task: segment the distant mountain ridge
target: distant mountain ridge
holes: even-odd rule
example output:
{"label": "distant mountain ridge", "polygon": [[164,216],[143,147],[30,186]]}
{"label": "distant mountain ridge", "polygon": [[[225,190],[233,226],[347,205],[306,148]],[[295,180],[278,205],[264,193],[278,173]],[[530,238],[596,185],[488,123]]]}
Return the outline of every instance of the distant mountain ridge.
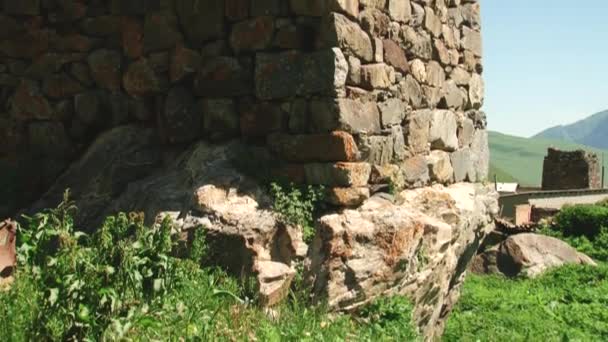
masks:
{"label": "distant mountain ridge", "polygon": [[562,125],[553,127],[543,131],[533,137],[534,138],[539,138],[555,140],[559,140],[581,144],[601,149],[608,149],[608,110],[606,110],[595,114],[585,119],[581,120],[569,125]]}

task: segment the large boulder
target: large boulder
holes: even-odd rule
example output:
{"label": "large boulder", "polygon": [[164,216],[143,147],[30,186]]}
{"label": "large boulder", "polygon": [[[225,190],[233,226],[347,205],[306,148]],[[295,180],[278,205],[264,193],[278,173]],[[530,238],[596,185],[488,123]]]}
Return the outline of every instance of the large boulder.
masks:
{"label": "large boulder", "polygon": [[484,235],[493,229],[493,217],[498,211],[496,193],[489,188],[473,184],[457,184],[449,187],[439,186],[414,190],[407,190],[399,194],[394,202],[380,196],[375,196],[366,201],[358,210],[347,210],[322,217],[319,221],[316,235],[308,253],[305,278],[312,284],[313,297],[319,301],[325,301],[332,309],[347,310],[355,309],[383,295],[400,294],[409,296],[415,304],[414,317],[425,338],[431,340],[440,336],[446,318],[458,296],[467,266],[472,259]]}
{"label": "large boulder", "polygon": [[499,245],[489,249],[476,257],[471,269],[476,273],[502,273],[508,276],[518,276],[535,277],[540,275],[549,269],[567,264],[574,264],[595,265],[594,261],[586,255],[578,252],[572,247],[565,242],[555,238],[543,235],[530,233],[524,233],[511,236],[504,241]]}

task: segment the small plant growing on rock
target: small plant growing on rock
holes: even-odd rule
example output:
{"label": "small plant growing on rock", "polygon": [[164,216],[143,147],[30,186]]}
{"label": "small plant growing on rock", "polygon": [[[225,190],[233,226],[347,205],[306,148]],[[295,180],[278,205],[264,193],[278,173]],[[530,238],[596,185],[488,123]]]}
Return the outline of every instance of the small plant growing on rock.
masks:
{"label": "small plant growing on rock", "polygon": [[315,234],[314,225],[314,215],[318,210],[324,196],[324,188],[321,186],[314,186],[310,185],[301,188],[291,184],[288,186],[282,186],[275,182],[270,184],[270,190],[273,200],[273,210],[280,214],[285,223],[302,227],[304,239],[307,243],[311,242]]}

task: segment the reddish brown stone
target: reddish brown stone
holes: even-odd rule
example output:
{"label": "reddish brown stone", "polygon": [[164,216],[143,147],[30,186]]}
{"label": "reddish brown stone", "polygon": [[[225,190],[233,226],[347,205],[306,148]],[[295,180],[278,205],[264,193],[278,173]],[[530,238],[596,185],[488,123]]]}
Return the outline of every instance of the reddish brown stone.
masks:
{"label": "reddish brown stone", "polygon": [[360,205],[366,200],[370,197],[370,192],[369,188],[365,187],[352,187],[350,188],[331,188],[327,190],[326,196],[325,200],[329,203],[333,205],[344,207],[355,207]]}
{"label": "reddish brown stone", "polygon": [[366,163],[350,162],[339,162],[337,163],[320,163],[304,164],[306,183],[311,184],[316,184],[334,187],[366,187],[370,178],[371,168],[370,164]]}
{"label": "reddish brown stone", "polygon": [[305,169],[304,165],[298,164],[288,164],[272,169],[272,175],[274,179],[284,180],[298,184],[303,184],[306,180]]}
{"label": "reddish brown stone", "polygon": [[250,0],[226,0],[225,7],[226,13],[226,17],[230,20],[237,21],[245,19],[249,16],[250,4]]}
{"label": "reddish brown stone", "polygon": [[84,87],[78,82],[73,79],[67,75],[63,73],[59,74],[53,75],[45,79],[43,86],[43,90],[46,95],[53,99],[65,98],[73,96],[83,91]]}
{"label": "reddish brown stone", "polygon": [[269,46],[272,41],[274,30],[274,17],[257,17],[256,18],[236,24],[234,25],[230,39],[231,45],[236,52],[243,51],[254,51],[261,50]]}
{"label": "reddish brown stone", "polygon": [[327,134],[299,135],[276,134],[269,137],[268,142],[269,146],[273,152],[279,155],[282,159],[293,162],[308,162],[349,161],[353,161],[357,159],[358,155],[358,150],[355,142],[352,136],[345,132],[338,131]]}
{"label": "reddish brown stone", "polygon": [[409,65],[406,57],[405,52],[397,43],[390,39],[386,39],[383,41],[384,55],[384,61],[388,64],[392,66],[398,71],[406,74],[409,70]]}
{"label": "reddish brown stone", "polygon": [[194,84],[196,95],[206,97],[230,97],[246,95],[253,93],[252,65],[243,65],[240,60],[230,57],[215,57],[206,60],[196,78]]}
{"label": "reddish brown stone", "polygon": [[143,39],[143,23],[139,20],[135,18],[131,17],[123,17],[122,22],[122,42],[123,50],[126,55],[132,59],[137,59],[141,57],[143,53],[144,46]]}
{"label": "reddish brown stone", "polygon": [[25,120],[38,119],[43,120],[52,118],[52,109],[47,99],[43,96],[37,83],[32,81],[24,80],[18,86],[12,99],[12,115],[19,120]]}
{"label": "reddish brown stone", "polygon": [[241,134],[247,138],[257,138],[264,137],[275,132],[281,131],[285,117],[278,105],[274,105],[270,103],[259,103],[253,104],[245,100],[240,106],[241,115],[240,122]]}
{"label": "reddish brown stone", "polygon": [[0,42],[0,52],[10,57],[31,59],[49,50],[50,31],[46,30],[35,30],[30,30],[26,33],[21,34],[9,39]]}
{"label": "reddish brown stone", "polygon": [[174,51],[171,58],[170,69],[170,78],[171,82],[176,82],[181,80],[186,76],[195,72],[199,70],[202,64],[202,59],[201,55],[197,52],[193,50],[185,48],[180,45]]}

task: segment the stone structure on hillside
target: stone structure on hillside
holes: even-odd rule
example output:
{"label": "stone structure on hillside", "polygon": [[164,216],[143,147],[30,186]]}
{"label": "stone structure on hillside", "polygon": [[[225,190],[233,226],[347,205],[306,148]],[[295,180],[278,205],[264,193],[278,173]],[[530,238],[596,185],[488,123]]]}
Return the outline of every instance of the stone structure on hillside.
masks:
{"label": "stone structure on hillside", "polygon": [[553,148],[549,148],[548,153],[544,160],[543,170],[542,187],[543,190],[591,189],[598,189],[602,188],[601,179],[601,168],[599,159],[596,154],[582,150],[572,151],[563,151]]}
{"label": "stone structure on hillside", "polygon": [[[314,299],[328,301],[334,309],[354,309],[384,294],[408,294],[415,304],[416,321],[427,339],[437,338],[459,292],[467,266],[485,235],[491,230],[497,209],[495,193],[478,183],[486,178],[489,158],[485,115],[481,110],[484,92],[479,0],[0,0],[0,150],[0,171],[15,174],[12,204],[37,200],[30,211],[56,205],[68,187],[79,209],[75,224],[81,229],[94,229],[104,216],[119,211],[143,211],[149,223],[166,214],[174,218],[175,230],[184,233],[205,226],[215,263],[238,274],[257,273],[263,302],[270,306],[283,298],[294,275],[294,264],[304,264]],[[316,235],[310,248],[302,241],[301,230],[286,224],[269,207],[270,199],[247,171],[268,171],[267,176],[325,186],[329,203],[338,207],[351,207],[319,218]],[[0,215],[11,211],[10,205],[0,202]]]}
{"label": "stone structure on hillside", "polygon": [[432,183],[475,182],[485,179],[488,160],[486,121],[482,111],[483,91],[479,5],[476,0],[451,1],[393,0],[278,0],[262,1],[240,0],[107,0],[75,1],[4,0],[0,9],[0,101],[4,105],[0,113],[0,132],[4,138],[0,150],[0,161],[24,175],[30,170],[17,193],[41,193],[102,131],[132,122],[155,127],[163,144],[178,145],[204,139],[216,142],[234,138],[267,146],[285,165],[276,171],[296,181],[328,186],[333,204],[357,204],[369,196],[368,183],[394,183],[403,187],[422,187]]}

